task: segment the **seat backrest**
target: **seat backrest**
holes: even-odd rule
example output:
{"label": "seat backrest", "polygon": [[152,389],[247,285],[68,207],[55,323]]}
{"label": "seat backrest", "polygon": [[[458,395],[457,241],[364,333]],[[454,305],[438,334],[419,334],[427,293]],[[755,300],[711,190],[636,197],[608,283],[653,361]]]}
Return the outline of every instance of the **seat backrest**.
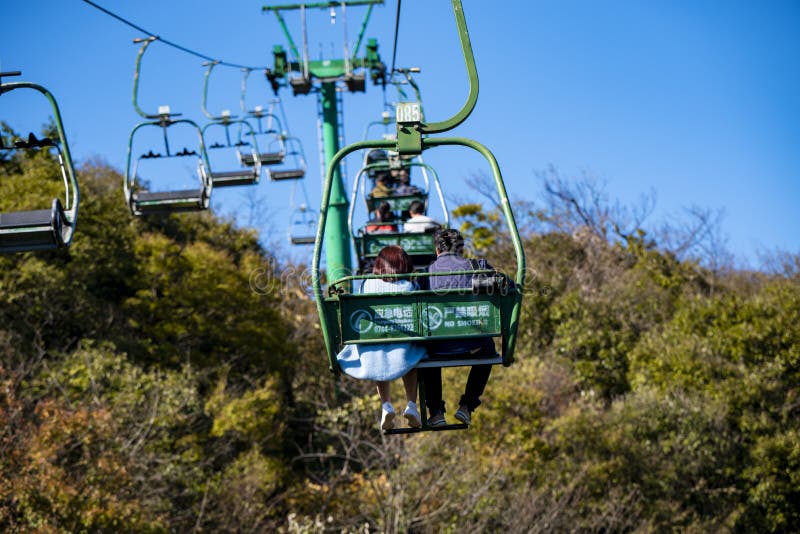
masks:
{"label": "seat backrest", "polygon": [[414,201],[419,201],[427,206],[428,195],[425,192],[412,195],[400,195],[381,197],[373,197],[370,195],[367,196],[367,207],[368,211],[372,212],[384,201],[388,202],[392,211],[399,212],[406,211]]}
{"label": "seat backrest", "polygon": [[347,294],[338,296],[338,303],[341,309],[340,342],[344,344],[378,342],[383,342],[388,339],[399,341],[415,341],[439,339],[460,339],[472,337],[502,336],[502,315],[501,294],[475,294],[468,290],[448,290],[444,291],[420,291],[408,293],[387,295],[375,294]]}
{"label": "seat backrest", "polygon": [[433,234],[417,233],[387,232],[389,233],[383,233],[365,234],[356,238],[356,245],[360,256],[369,258],[376,257],[384,247],[392,245],[400,246],[411,256],[421,255],[430,256],[435,256],[435,250]]}

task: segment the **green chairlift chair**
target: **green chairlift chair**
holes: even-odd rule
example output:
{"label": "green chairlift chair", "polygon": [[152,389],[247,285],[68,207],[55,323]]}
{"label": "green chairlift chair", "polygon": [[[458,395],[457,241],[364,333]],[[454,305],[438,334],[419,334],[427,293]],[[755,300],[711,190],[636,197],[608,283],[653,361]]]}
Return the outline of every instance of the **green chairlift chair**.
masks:
{"label": "green chairlift chair", "polygon": [[283,141],[285,148],[285,158],[282,164],[269,165],[266,169],[269,177],[272,181],[295,180],[301,179],[305,177],[307,167],[304,153],[301,141],[295,137],[284,137]]}
{"label": "green chairlift chair", "polygon": [[[208,170],[209,166],[202,131],[196,123],[187,119],[174,119],[181,114],[171,113],[169,106],[160,106],[157,113],[147,113],[141,109],[138,103],[138,90],[142,58],[148,47],[157,37],[152,36],[147,38],[136,38],[133,42],[142,44],[137,55],[133,91],[133,106],[137,113],[147,120],[134,126],[129,138],[126,171],[123,183],[123,190],[127,204],[133,215],[160,214],[205,210],[209,207],[212,183]],[[151,191],[144,189],[137,185],[137,172],[139,163],[144,160],[158,160],[162,161],[173,158],[195,158],[199,182],[197,188],[179,190]],[[164,152],[155,152],[151,149],[146,153],[133,158],[134,137],[144,128],[161,128],[163,135]],[[176,153],[170,149],[169,130],[181,125],[195,131],[198,140],[197,145],[193,150],[186,147]]]}
{"label": "green chairlift chair", "polygon": [[[14,142],[4,142],[0,136],[0,151],[35,150],[54,150],[58,160],[65,191],[63,204],[60,198],[53,199],[50,208],[0,213],[0,252],[16,252],[42,250],[68,247],[71,243],[77,222],[80,193],[69,150],[58,106],[53,95],[42,86],[27,82],[0,83],[0,96],[21,89],[38,91],[48,99],[53,113],[58,136],[57,140],[46,138],[39,139],[31,132],[27,139]],[[18,76],[20,71],[0,73],[0,79],[4,76]]]}
{"label": "green chairlift chair", "polygon": [[294,210],[290,217],[288,232],[289,240],[292,245],[314,245],[315,239],[317,220],[316,214],[308,208],[306,204],[301,204],[298,208]]}
{"label": "green chairlift chair", "polygon": [[[240,107],[243,115],[250,121],[256,121],[255,135],[262,139],[261,146],[267,150],[258,153],[258,158],[262,165],[277,165],[283,163],[285,157],[284,132],[281,122],[273,112],[274,106],[279,101],[272,101],[267,112],[260,104],[252,109],[247,109],[246,98],[248,78],[252,69],[244,68],[241,88]],[[241,154],[241,164],[250,166],[254,165],[256,159],[246,152]]]}
{"label": "green chairlift chair", "polygon": [[[463,122],[474,108],[478,93],[478,79],[461,0],[451,0],[470,82],[470,92],[466,103],[456,115],[445,121],[434,123],[423,122],[419,103],[400,104],[397,109],[397,141],[378,140],[355,143],[338,151],[328,164],[312,264],[312,282],[331,371],[340,373],[336,356],[345,344],[382,343],[386,341],[423,343],[427,341],[486,337],[499,338],[500,351],[496,354],[483,354],[474,359],[458,356],[442,360],[423,360],[418,367],[470,366],[477,364],[497,364],[510,365],[513,361],[522,300],[525,265],[524,251],[497,161],[489,150],[478,142],[463,138],[433,138],[428,135],[451,130]],[[340,272],[328,272],[327,291],[323,291],[320,264],[328,210],[330,205],[334,171],[342,159],[354,151],[376,148],[395,149],[400,156],[417,156],[425,150],[450,145],[459,145],[478,151],[489,162],[516,257],[516,271],[513,277],[494,271],[467,271],[473,274],[473,288],[376,294],[356,294],[351,289],[355,282],[372,277],[368,275],[349,276]],[[431,428],[424,419],[421,428],[389,430],[385,433],[407,433],[441,429],[466,428],[465,424]],[[459,274],[455,273],[414,273],[396,276],[415,278]],[[424,386],[420,383],[420,412],[425,413]]]}
{"label": "green chairlift chair", "polygon": [[[207,100],[209,80],[214,67],[219,61],[211,61],[204,64],[209,68],[205,71],[202,103],[202,111],[211,121],[203,127],[202,132],[205,145],[209,153],[209,175],[214,187],[223,187],[258,184],[261,172],[261,164],[255,130],[249,122],[232,115],[229,110],[223,110],[220,115],[216,116],[210,113],[207,108]],[[216,152],[230,153],[231,149],[235,151],[241,168],[221,171],[217,168],[222,165],[218,159],[211,159],[210,154]],[[210,143],[211,131],[223,130],[224,134],[224,142],[217,141]],[[230,130],[233,125],[238,126],[238,133],[233,141]],[[244,164],[245,158],[252,162],[249,166]]]}
{"label": "green chairlift chair", "polygon": [[[127,203],[133,215],[162,214],[206,210],[209,206],[212,184],[211,177],[207,171],[208,164],[201,130],[197,124],[187,119],[173,120],[167,107],[163,107],[165,112],[161,120],[138,123],[132,131],[129,139],[126,172],[124,183],[124,192]],[[137,187],[137,172],[139,163],[143,160],[154,159],[168,159],[171,158],[192,158],[196,160],[199,187],[190,189],[160,191],[154,192]],[[149,151],[134,158],[133,151],[135,137],[140,129],[157,127],[162,129],[164,134],[164,152]],[[171,152],[168,137],[168,129],[182,124],[195,130],[198,138],[197,147],[191,150],[186,147],[177,152]]]}
{"label": "green chairlift chair", "polygon": [[392,232],[368,233],[364,227],[357,229],[354,223],[354,215],[359,186],[366,203],[368,213],[372,213],[382,201],[387,201],[396,218],[390,223],[402,225],[404,221],[402,214],[406,212],[413,201],[423,202],[427,210],[430,190],[432,183],[438,195],[444,219],[441,223],[442,227],[449,228],[449,213],[438,176],[434,168],[421,161],[407,161],[404,166],[421,168],[425,186],[419,193],[410,195],[396,195],[385,197],[372,197],[367,190],[365,176],[375,169],[389,170],[388,164],[382,162],[365,165],[356,176],[351,197],[348,219],[348,225],[351,230],[354,247],[359,260],[358,274],[369,274],[370,268],[381,249],[390,245],[400,245],[411,257],[416,270],[424,270],[436,257],[433,237],[433,233],[406,233],[402,231]]}

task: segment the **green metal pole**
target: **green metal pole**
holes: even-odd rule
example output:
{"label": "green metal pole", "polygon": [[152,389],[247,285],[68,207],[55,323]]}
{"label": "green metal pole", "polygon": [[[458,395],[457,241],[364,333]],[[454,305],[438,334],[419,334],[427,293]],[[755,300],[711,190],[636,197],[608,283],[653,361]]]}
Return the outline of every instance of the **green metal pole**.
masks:
{"label": "green metal pole", "polygon": [[[325,239],[327,274],[329,280],[334,280],[352,274],[351,261],[350,234],[347,221],[349,204],[340,171],[341,167],[338,162],[333,170],[330,199],[327,215]],[[325,164],[325,168],[339,150],[336,87],[334,82],[322,82],[321,92],[323,121],[323,139]]]}

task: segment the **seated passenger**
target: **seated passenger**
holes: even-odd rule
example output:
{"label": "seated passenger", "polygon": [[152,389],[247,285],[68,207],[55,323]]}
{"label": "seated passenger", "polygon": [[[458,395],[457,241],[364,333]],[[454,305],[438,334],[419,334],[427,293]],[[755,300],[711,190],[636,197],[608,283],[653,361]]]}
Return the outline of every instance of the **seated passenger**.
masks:
{"label": "seated passenger", "polygon": [[394,190],[390,175],[387,171],[380,171],[376,173],[375,183],[373,188],[369,194],[374,198],[379,198],[391,196],[394,194]]}
{"label": "seated passenger", "polygon": [[378,166],[380,164],[385,165],[385,168],[388,168],[388,156],[385,150],[377,149],[373,149],[366,155],[365,166],[371,166],[367,171],[369,178],[374,180],[377,172],[384,170],[383,168]]}
{"label": "seated passenger", "polygon": [[422,192],[418,187],[410,185],[410,173],[408,167],[400,167],[402,168],[392,170],[391,173],[396,184],[393,194],[397,196],[414,195],[419,194]]}
{"label": "seated passenger", "polygon": [[373,213],[373,218],[369,220],[364,230],[368,233],[374,233],[395,232],[399,231],[397,225],[392,222],[394,217],[389,203],[385,201],[382,201]]}
{"label": "seated passenger", "polygon": [[406,233],[426,233],[440,228],[440,224],[433,219],[424,214],[425,206],[423,202],[419,201],[413,201],[408,208],[410,218],[403,223],[403,231]]}
{"label": "seated passenger", "polygon": [[[425,355],[425,349],[420,344],[402,343],[347,345],[337,356],[340,367],[344,373],[355,378],[377,381],[377,388],[381,403],[380,429],[387,430],[394,428],[396,413],[390,399],[390,382],[402,376],[407,400],[404,416],[411,428],[421,427],[421,418],[416,404],[417,372],[415,366]],[[377,257],[373,271],[375,275],[404,274],[413,272],[413,265],[407,253],[400,246],[392,245],[383,248]],[[416,284],[408,279],[400,278],[373,278],[365,280],[361,293],[377,293],[413,291],[417,289]]]}
{"label": "seated passenger", "polygon": [[[470,260],[463,257],[464,238],[458,231],[453,229],[443,229],[436,232],[434,237],[437,259],[428,267],[430,273],[493,269],[485,259]],[[459,407],[455,414],[456,419],[468,426],[471,422],[471,414],[481,403],[480,398],[488,381],[492,366],[487,364],[471,366],[464,393],[459,402]],[[458,355],[471,356],[495,354],[494,340],[490,337],[485,338],[437,341],[428,344],[428,353],[432,356],[454,356]],[[445,415],[445,404],[442,398],[442,389],[441,368],[428,368],[423,370],[426,400],[430,416],[428,423],[431,427],[446,425]],[[471,288],[473,275],[469,274],[429,277],[430,289]]]}

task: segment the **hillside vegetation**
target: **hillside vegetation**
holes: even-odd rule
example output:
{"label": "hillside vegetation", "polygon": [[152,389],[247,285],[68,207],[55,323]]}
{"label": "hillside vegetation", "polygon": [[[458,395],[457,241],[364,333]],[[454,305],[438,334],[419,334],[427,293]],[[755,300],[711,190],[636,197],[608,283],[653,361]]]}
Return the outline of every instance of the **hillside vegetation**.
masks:
{"label": "hillside vegetation", "polygon": [[[595,190],[550,176],[545,202],[517,207],[530,269],[515,365],[495,369],[470,431],[383,437],[377,429],[378,400],[372,385],[329,374],[313,303],[301,270],[260,247],[257,234],[211,214],[132,218],[122,200],[120,174],[101,162],[87,162],[78,169],[83,198],[77,232],[70,250],[0,256],[0,530],[11,532],[692,532],[798,532],[800,519],[800,260],[786,255],[781,272],[747,272],[724,267],[712,253],[676,230],[645,233],[637,216],[606,206]],[[48,205],[59,190],[57,165],[49,154],[19,154],[0,161],[0,211]],[[513,267],[513,256],[490,195],[484,205],[461,205],[455,219],[472,240],[476,253],[507,269]],[[467,376],[464,368],[444,372],[447,404],[453,405]]]}

